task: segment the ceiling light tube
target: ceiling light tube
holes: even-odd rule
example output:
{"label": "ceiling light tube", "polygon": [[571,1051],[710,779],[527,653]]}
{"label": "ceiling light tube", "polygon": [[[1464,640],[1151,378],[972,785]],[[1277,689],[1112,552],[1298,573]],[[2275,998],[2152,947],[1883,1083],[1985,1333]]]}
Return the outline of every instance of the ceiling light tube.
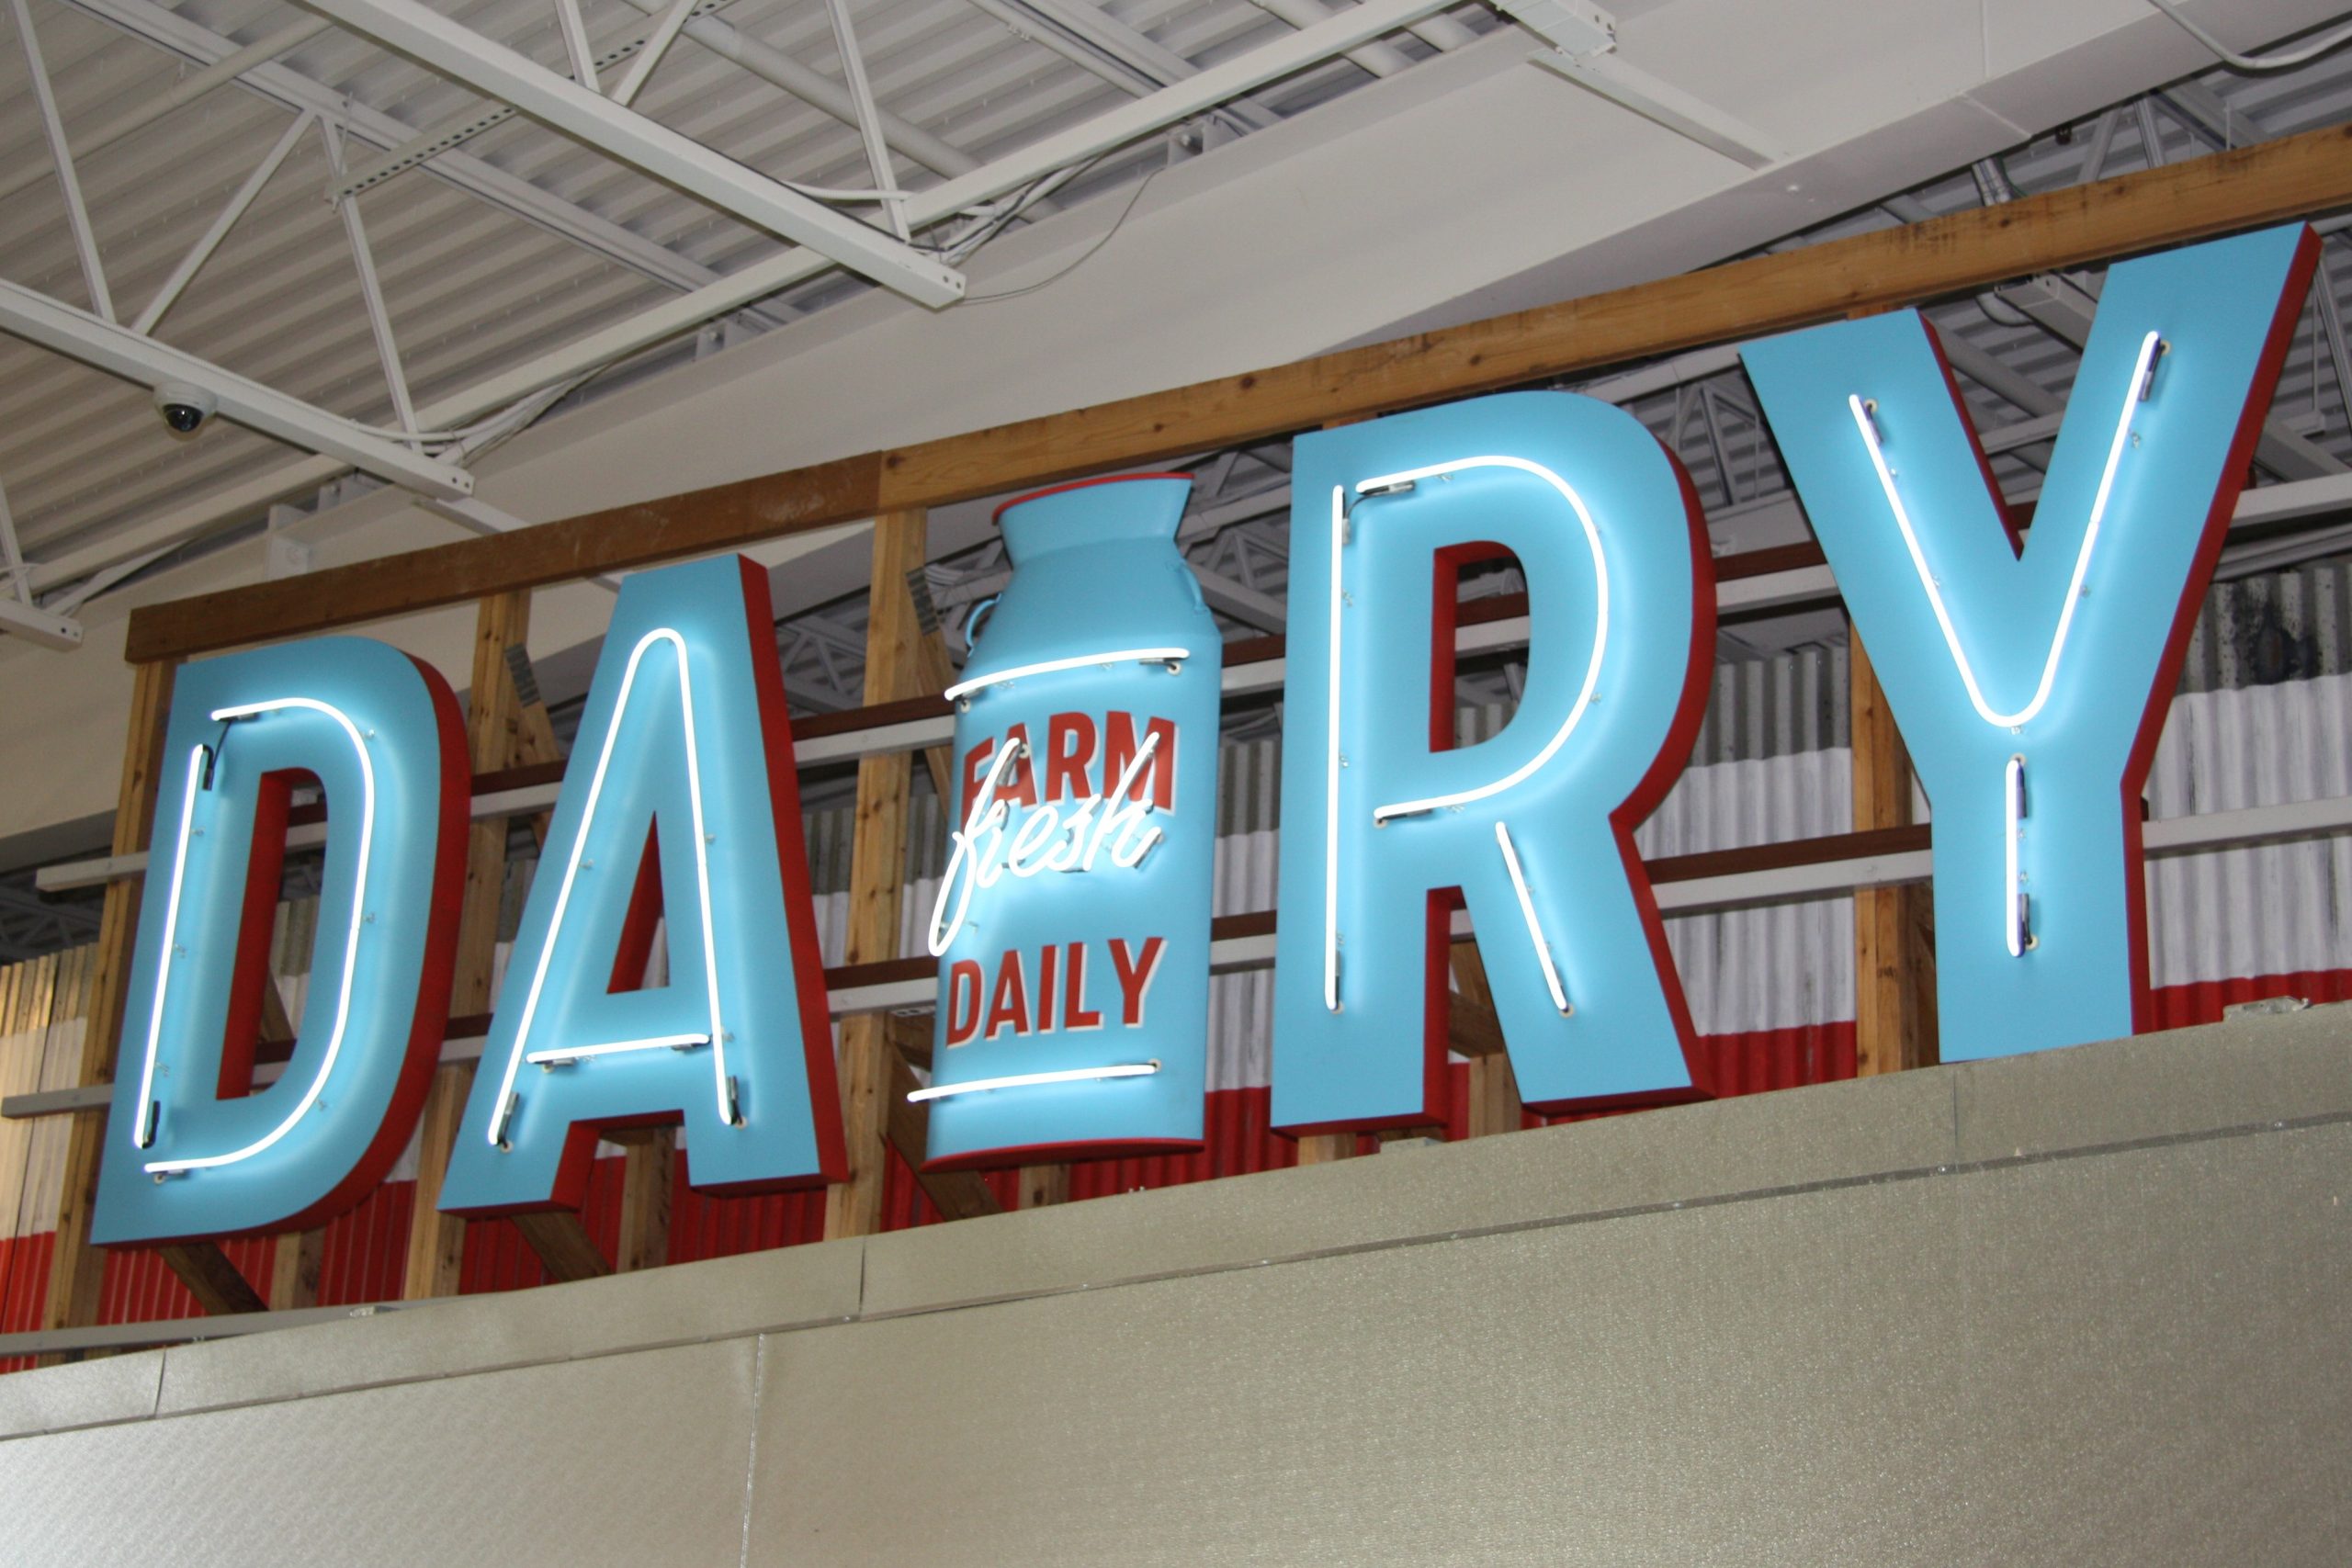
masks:
{"label": "ceiling light tube", "polygon": [[176,929],[196,799],[209,768],[209,750],[200,743],[192,749],[175,852],[162,942],[162,950],[150,1020],[140,1092],[141,1112],[132,1129],[134,1147],[144,1149],[152,1145],[156,1121],[153,1091],[166,996],[176,940]]}
{"label": "ceiling light tube", "polygon": [[919,1103],[968,1093],[1045,1085],[1150,1076],[1159,1071],[1161,1064],[1156,1059],[1147,1062],[983,1078],[919,1089],[907,1094],[909,1103]]}
{"label": "ceiling light tube", "polygon": [[1182,648],[1150,648],[1108,651],[1037,662],[962,682],[948,687],[943,694],[950,700],[959,700],[972,692],[994,685],[1007,683],[1027,676],[1130,661],[1175,665],[1191,657],[1189,649]]}
{"label": "ceiling light tube", "polygon": [[1355,488],[1360,497],[1406,491],[1419,480],[1481,468],[1503,468],[1530,474],[1548,484],[1568,502],[1584,531],[1595,570],[1596,616],[1592,649],[1584,682],[1564,723],[1534,757],[1508,775],[1474,789],[1377,807],[1373,813],[1375,824],[1487,798],[1516,786],[1547,764],[1565,744],[1593,700],[1601,670],[1609,631],[1610,596],[1607,559],[1597,525],[1578,493],[1554,470],[1539,463],[1513,457],[1486,456],[1457,460],[1363,480]]}
{"label": "ceiling light tube", "polygon": [[1532,898],[1515,847],[1504,822],[1497,821],[1496,835],[1532,942],[1555,1006],[1562,1016],[1571,1016],[1574,1010],[1558,973]]}
{"label": "ceiling light tube", "polygon": [[[344,711],[318,699],[290,696],[215,709],[209,717],[226,723],[291,710],[318,712],[333,719],[349,739],[359,761],[362,787],[358,859],[352,897],[351,922],[345,944],[334,1021],[319,1068],[292,1111],[268,1134],[242,1148],[217,1156],[151,1162],[143,1168],[156,1175],[221,1167],[243,1161],[269,1148],[285,1136],[318,1101],[335,1066],[348,1025],[359,942],[368,917],[367,902],[376,814],[376,779],[362,732]],[[175,869],[175,912],[177,901],[177,873]]]}
{"label": "ceiling light tube", "polygon": [[2143,338],[2131,383],[2120,412],[2053,637],[2035,694],[2026,706],[2010,713],[1996,712],[1984,695],[1898,491],[1883,449],[1877,427],[1875,401],[1849,394],[1849,407],[1972,705],[1985,723],[2018,729],[2036,716],[2048,701],[2110,496],[2135,411],[2146,397],[2154,367],[2162,346],[2160,334],[2151,330]]}
{"label": "ceiling light tube", "polygon": [[525,1059],[530,1064],[544,1066],[562,1066],[588,1058],[615,1055],[668,1049],[684,1051],[709,1045],[711,1036],[702,1033],[680,1033],[595,1044],[550,1048],[527,1054]]}
{"label": "ceiling light tube", "polygon": [[1348,527],[1344,488],[1334,486],[1331,499],[1327,716],[1327,773],[1325,849],[1324,999],[1328,1012],[1340,1012],[1338,914],[1339,886],[1341,658],[1342,650],[1342,564]]}

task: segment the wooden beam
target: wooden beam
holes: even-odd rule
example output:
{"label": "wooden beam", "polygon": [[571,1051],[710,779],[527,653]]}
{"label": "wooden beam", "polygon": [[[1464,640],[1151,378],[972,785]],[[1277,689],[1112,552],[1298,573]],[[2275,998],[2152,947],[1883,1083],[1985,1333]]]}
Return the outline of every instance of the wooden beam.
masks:
{"label": "wooden beam", "polygon": [[[1924,885],[1859,889],[1855,894],[1857,1075],[1868,1076],[1933,1065],[1938,1058],[1932,890]],[[1849,705],[1852,807],[1856,830],[1902,829],[1913,827],[1912,772],[1905,748],[1858,634],[1849,627]]]}
{"label": "wooden beam", "polygon": [[550,1282],[566,1282],[605,1276],[615,1270],[587,1233],[578,1213],[559,1210],[517,1214],[512,1221],[539,1258]]}
{"label": "wooden beam", "polygon": [[[52,1241],[51,1266],[40,1325],[45,1329],[87,1326],[96,1324],[104,1255],[89,1242],[97,1177],[108,1118],[101,1111],[74,1117],[67,1139],[61,1202]],[[105,890],[89,1006],[74,1081],[88,1086],[111,1084],[136,938],[142,884],[138,878],[110,882]],[[111,842],[113,854],[129,854],[148,848],[176,663],[141,663],[134,669],[130,723]]]}
{"label": "wooden beam", "polygon": [[1297,1164],[1303,1166],[1329,1163],[1356,1156],[1358,1134],[1344,1134],[1303,1135],[1297,1139]]}
{"label": "wooden beam", "polygon": [[902,509],[933,506],[1514,386],[1982,288],[1999,282],[2352,205],[2352,125],[2338,125],[2214,155],[1635,286],[1559,304],[1084,409],[265,583],[140,608],[130,616],[126,656],[141,661],[309,633],[742,545]]}
{"label": "wooden beam", "polygon": [[978,1217],[1003,1212],[993,1191],[979,1174],[972,1171],[926,1172],[928,1105],[910,1102],[908,1098],[920,1085],[901,1055],[886,1044],[888,1071],[888,1139],[914,1173],[919,1185],[945,1218],[952,1220]]}
{"label": "wooden beam", "polygon": [[665,1266],[668,1258],[676,1137],[673,1128],[647,1129],[648,1135],[625,1145],[621,1211],[616,1271],[628,1272]]}
{"label": "wooden beam", "polygon": [[[466,1221],[439,1211],[437,1204],[474,1078],[473,1064],[451,1064],[436,1068],[420,1122],[418,1170],[413,1192],[402,1298],[415,1300],[455,1295],[459,1292]],[[524,710],[508,664],[507,649],[527,641],[530,595],[517,592],[486,598],[478,608],[468,701],[467,731],[470,764],[477,774],[514,766],[524,761]],[[505,881],[507,822],[497,818],[471,823],[451,1000],[453,1017],[486,1012],[490,1007],[496,943]]]}
{"label": "wooden beam", "polygon": [[[886,1019],[864,1014],[840,1022],[840,1077],[848,1169],[845,1180],[828,1189],[824,1235],[828,1238],[872,1235],[880,1228],[888,1134],[901,1094],[894,1088],[892,1050]],[[863,757],[858,765],[845,960],[852,964],[897,958],[912,774],[910,754]],[[927,515],[922,510],[887,513],[875,521],[864,697],[871,705],[919,694],[921,631],[906,576],[927,558]]]}
{"label": "wooden beam", "polygon": [[261,1295],[233,1265],[217,1243],[205,1241],[164,1245],[155,1249],[208,1314],[215,1315],[262,1311],[267,1306]]}
{"label": "wooden beam", "polygon": [[1495,1008],[1485,967],[1473,938],[1453,942],[1449,956],[1456,987],[1448,1003],[1448,1043],[1452,1049],[1476,1061],[1487,1056],[1504,1056],[1507,1048]]}

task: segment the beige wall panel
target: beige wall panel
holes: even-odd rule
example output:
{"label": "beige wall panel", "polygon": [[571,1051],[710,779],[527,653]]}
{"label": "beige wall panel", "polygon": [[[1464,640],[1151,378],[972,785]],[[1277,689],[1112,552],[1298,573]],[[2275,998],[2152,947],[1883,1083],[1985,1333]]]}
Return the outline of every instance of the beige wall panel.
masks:
{"label": "beige wall panel", "polygon": [[1804,1565],[2339,1565],[2352,1532],[2352,1126],[2191,1139],[2130,1152],[1855,1185],[921,1315],[772,1338],[752,1563],[1412,1562]]}
{"label": "beige wall panel", "polygon": [[12,1562],[242,1568],[484,1563],[582,1567],[736,1563],[757,1374],[756,1341],[748,1339],[381,1389],[0,1444],[0,1506]]}

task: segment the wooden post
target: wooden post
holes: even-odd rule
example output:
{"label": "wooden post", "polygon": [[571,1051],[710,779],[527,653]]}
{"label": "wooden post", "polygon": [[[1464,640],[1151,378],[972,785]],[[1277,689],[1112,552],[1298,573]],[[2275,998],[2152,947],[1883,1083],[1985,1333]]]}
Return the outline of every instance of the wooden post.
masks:
{"label": "wooden post", "polygon": [[616,1271],[628,1272],[664,1266],[668,1259],[676,1135],[673,1127],[636,1129],[626,1140]]}
{"label": "wooden post", "polygon": [[282,1234],[277,1238],[267,1303],[269,1310],[281,1311],[317,1306],[323,1252],[323,1228]]}
{"label": "wooden post", "polygon": [[[283,1233],[276,1238],[266,1305],[273,1312],[316,1306],[323,1251],[323,1228],[311,1230]],[[291,1043],[297,1036],[274,973],[263,989],[260,1039],[266,1043]]]}
{"label": "wooden post", "polygon": [[1067,1165],[1021,1167],[1018,1173],[1017,1205],[1023,1210],[1064,1204],[1069,1201],[1070,1173]]}
{"label": "wooden post", "polygon": [[[897,957],[912,773],[910,753],[864,757],[858,766],[848,929],[843,961],[853,964]],[[840,1023],[840,1077],[848,1168],[845,1180],[828,1190],[824,1234],[827,1238],[872,1235],[879,1229],[897,1056],[885,1016],[854,1015]],[[865,702],[871,705],[919,694],[922,634],[906,575],[927,559],[927,513],[913,511],[882,513],[875,521],[864,688]]]}
{"label": "wooden post", "polygon": [[[1868,1076],[1933,1065],[1938,1060],[1932,894],[1925,886],[1858,889],[1855,896],[1856,1054],[1858,1076]],[[1913,820],[1911,769],[1905,748],[1857,633],[1849,627],[1852,818],[1856,830],[1906,826]]]}
{"label": "wooden post", "polygon": [[[103,1109],[72,1117],[42,1325],[46,1330],[93,1325],[96,1321],[104,1258],[89,1239],[98,1170],[108,1119]],[[82,1085],[111,1084],[144,884],[141,878],[116,878],[105,889],[90,1006],[75,1080]],[[157,780],[176,667],[173,660],[136,665],[124,763],[110,849],[117,856],[144,851],[149,843],[156,801]]]}
{"label": "wooden post", "polygon": [[1488,979],[1475,942],[1454,942],[1451,952],[1452,967],[1458,986],[1450,1004],[1449,1043],[1468,1057],[1467,1135],[1472,1138],[1521,1130],[1521,1104],[1494,1007]]}
{"label": "wooden post", "polygon": [[[456,1064],[436,1068],[422,1117],[402,1297],[411,1301],[458,1293],[466,1221],[439,1212],[437,1204],[474,1076],[472,1064]],[[515,765],[521,750],[521,706],[507,663],[506,649],[527,638],[531,598],[526,592],[486,597],[479,606],[468,701],[467,732],[470,764],[477,773]],[[488,1012],[504,879],[508,825],[503,818],[474,822],[469,829],[465,886],[451,1000],[453,1017]]]}

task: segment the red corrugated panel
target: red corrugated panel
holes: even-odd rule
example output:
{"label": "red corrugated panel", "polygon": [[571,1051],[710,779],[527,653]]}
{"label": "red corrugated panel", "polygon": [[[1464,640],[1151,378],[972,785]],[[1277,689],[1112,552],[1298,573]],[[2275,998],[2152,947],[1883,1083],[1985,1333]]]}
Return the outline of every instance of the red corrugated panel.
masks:
{"label": "red corrugated panel", "polygon": [[[27,1236],[0,1240],[0,1332],[29,1332],[40,1328],[46,1293],[53,1235],[45,1232]],[[33,1365],[33,1358],[0,1358],[0,1372],[26,1370]]]}
{"label": "red corrugated panel", "polygon": [[[1211,1093],[1204,1107],[1206,1148],[1195,1155],[1081,1163],[1071,1169],[1072,1201],[1283,1168],[1295,1163],[1296,1145],[1269,1130],[1271,1089],[1253,1088]],[[820,1190],[735,1199],[705,1195],[688,1188],[683,1152],[674,1177],[670,1260],[677,1263],[797,1245],[821,1239],[825,1197]],[[397,1299],[402,1285],[413,1183],[389,1183],[328,1227],[322,1267],[321,1304]],[[1854,1071],[1854,1026],[1841,1023],[1706,1038],[1701,1042],[1722,1093],[1735,1096],[1850,1077]],[[2161,989],[2154,994],[2154,1027],[2173,1028],[2218,1021],[2225,1006],[2286,994],[2318,1002],[2352,1000],[2352,970],[2242,978]],[[196,1303],[155,1253],[135,1250],[108,1255],[104,1280],[101,1322],[151,1321],[195,1315]],[[544,1282],[544,1269],[511,1223],[492,1221],[469,1225],[462,1286],[467,1294],[517,1289]],[[0,1332],[37,1328],[46,1291],[51,1237],[46,1234],[0,1242]],[[616,1249],[622,1160],[596,1161],[582,1220],[608,1258]],[[895,1154],[885,1175],[884,1225],[892,1231],[936,1222],[939,1215]],[[275,1241],[255,1237],[226,1244],[232,1261],[259,1287],[267,1281]],[[1456,1064],[1450,1076],[1447,1136],[1466,1136],[1466,1066]],[[1017,1177],[1009,1170],[987,1178],[1002,1203],[1012,1205]],[[28,1363],[0,1359],[0,1371]]]}
{"label": "red corrugated panel", "polygon": [[2153,993],[2155,1029],[2171,1029],[2221,1021],[2224,1007],[2281,996],[2297,997],[2314,1004],[2352,1000],[2352,971],[2329,971],[2245,977],[2160,988]]}

